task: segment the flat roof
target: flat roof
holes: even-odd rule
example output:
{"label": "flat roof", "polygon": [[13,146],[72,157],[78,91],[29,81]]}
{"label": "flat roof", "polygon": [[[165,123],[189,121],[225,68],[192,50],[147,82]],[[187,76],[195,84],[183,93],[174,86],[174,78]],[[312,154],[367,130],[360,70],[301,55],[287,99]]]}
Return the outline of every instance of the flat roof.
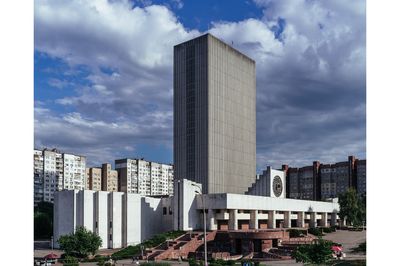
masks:
{"label": "flat roof", "polygon": [[203,34],[199,36],[183,42],[178,44],[174,45],[174,47],[178,47],[179,46],[187,43],[194,40],[201,39],[199,38],[211,37],[216,40],[224,44],[232,50],[238,53],[248,59],[254,63],[255,63],[255,60],[251,58],[247,55],[228,44],[224,41],[218,38],[210,33],[206,32],[208,33]]}
{"label": "flat roof", "polygon": [[[206,208],[213,209],[229,209],[252,210],[265,210],[288,211],[317,212],[338,212],[340,208],[338,203],[334,202],[317,201],[283,198],[279,198],[260,196],[225,193],[221,193],[217,194],[208,194],[204,195],[204,204]],[[202,209],[203,207],[201,198],[201,194],[196,197],[197,203],[197,208]]]}

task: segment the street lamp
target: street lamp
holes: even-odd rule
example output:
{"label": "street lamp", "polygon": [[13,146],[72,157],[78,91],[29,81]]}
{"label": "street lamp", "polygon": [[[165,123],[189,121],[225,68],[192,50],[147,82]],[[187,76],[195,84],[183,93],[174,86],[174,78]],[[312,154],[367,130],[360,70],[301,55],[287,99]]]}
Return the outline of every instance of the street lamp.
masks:
{"label": "street lamp", "polygon": [[191,185],[196,187],[199,188],[200,192],[199,191],[195,191],[195,193],[202,195],[201,196],[203,211],[203,219],[204,237],[204,265],[207,266],[207,243],[206,239],[207,235],[206,228],[206,218],[205,205],[204,205],[202,189],[199,185],[195,184],[192,183]]}

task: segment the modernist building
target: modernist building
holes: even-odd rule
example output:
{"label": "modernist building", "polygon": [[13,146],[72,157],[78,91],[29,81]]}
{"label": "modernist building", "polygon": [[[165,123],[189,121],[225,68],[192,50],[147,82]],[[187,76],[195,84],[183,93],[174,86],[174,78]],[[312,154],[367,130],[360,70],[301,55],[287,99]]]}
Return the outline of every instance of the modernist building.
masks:
{"label": "modernist building", "polygon": [[207,34],[178,45],[174,46],[174,163],[176,179],[187,179],[203,184],[204,193],[244,193],[255,180],[256,176],[256,91],[255,70],[255,61],[211,35]]}
{"label": "modernist building", "polygon": [[[99,235],[103,241],[103,248],[118,248],[137,244],[157,233],[172,230],[203,230],[203,208],[206,209],[206,228],[211,231],[220,231],[258,233],[275,232],[278,228],[282,229],[295,227],[300,228],[335,225],[340,221],[338,216],[339,206],[338,202],[328,202],[286,199],[282,190],[272,197],[225,193],[199,195],[198,191],[202,185],[185,179],[176,180],[174,196],[161,198],[147,197],[143,195],[120,192],[86,191],[62,191],[56,193],[54,219],[54,235],[56,243],[60,236],[74,232],[77,226],[83,226]],[[272,172],[272,176],[279,176]]]}
{"label": "modernist building", "polygon": [[252,184],[252,185],[245,194],[250,195],[264,196],[268,197],[285,198],[286,193],[285,176],[285,172],[282,170],[277,170],[270,168],[272,167],[267,167],[262,174],[257,176],[256,182]]}
{"label": "modernist building", "polygon": [[355,164],[356,172],[356,176],[357,192],[360,194],[366,194],[366,160],[357,160],[356,158]]}
{"label": "modernist building", "polygon": [[286,174],[286,192],[287,190],[286,196],[289,198],[316,200],[322,200],[339,197],[339,194],[346,192],[351,187],[355,188],[359,194],[366,193],[366,188],[365,184],[366,176],[366,160],[361,160],[357,159],[353,156],[349,156],[347,161],[339,162],[332,164],[322,164],[316,160],[312,166],[307,166],[299,168],[292,168],[284,164],[282,167]]}
{"label": "modernist building", "polygon": [[120,159],[115,161],[115,168],[118,173],[118,177],[119,191],[123,192],[134,193],[150,196],[151,195],[173,195],[173,187],[174,173],[172,165],[152,162],[141,159],[127,159]]}
{"label": "modernist building", "polygon": [[81,191],[75,190],[69,191],[61,191],[56,194],[54,212],[54,228],[53,230],[56,246],[58,246],[57,241],[61,235],[69,234],[75,231],[78,226],[83,226],[100,236],[102,240],[102,246],[99,248],[119,248],[137,244],[157,233],[172,230],[172,215],[163,215],[163,206],[170,206],[170,199],[145,197],[138,194],[119,192],[98,191],[86,190]]}
{"label": "modernist building", "polygon": [[[54,196],[54,192],[66,189],[76,189],[81,190],[85,189],[86,183],[86,160],[84,156],[74,155],[73,154],[61,153],[54,149],[52,150],[45,149],[43,150],[34,150],[34,180],[35,184],[34,189],[35,199],[35,203],[40,201],[53,202]],[[43,162],[41,167],[40,162]]]}

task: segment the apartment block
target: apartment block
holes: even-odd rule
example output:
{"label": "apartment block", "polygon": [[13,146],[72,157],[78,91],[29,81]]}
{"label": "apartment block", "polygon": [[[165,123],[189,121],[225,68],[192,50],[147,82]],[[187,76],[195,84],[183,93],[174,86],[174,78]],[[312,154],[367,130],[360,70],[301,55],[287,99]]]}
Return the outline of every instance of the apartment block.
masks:
{"label": "apartment block", "polygon": [[93,168],[86,168],[86,185],[85,189],[87,190],[100,191],[102,190],[102,170],[101,168],[97,168],[91,167]]}
{"label": "apartment block", "polygon": [[306,166],[299,168],[292,168],[285,165],[281,166],[286,169],[287,197],[297,199],[320,200],[320,199],[324,200],[337,197],[342,193],[346,192],[351,187],[355,188],[359,194],[366,193],[366,160],[358,160],[353,156],[349,156],[347,161],[344,161],[331,164],[320,164],[318,161],[314,162],[312,166]]}
{"label": "apartment block", "polygon": [[34,150],[34,205],[37,205],[37,203],[43,200],[44,195],[44,191],[43,187],[44,183],[44,162],[43,151],[39,150]]}
{"label": "apartment block", "polygon": [[[68,190],[75,189],[81,190],[85,189],[86,183],[86,158],[82,156],[64,153],[61,153],[55,149],[50,150],[48,149],[40,150],[34,149],[34,176],[35,184],[34,189],[35,201],[36,203],[40,201],[53,202],[54,198],[54,192],[66,189]],[[43,164],[39,163],[43,160]],[[42,183],[39,182],[43,179]]]}
{"label": "apartment block", "polygon": [[317,160],[310,166],[306,166],[299,168],[291,168],[286,165],[282,165],[282,170],[285,170],[286,174],[286,188],[287,192],[286,193],[287,197],[292,198],[298,199],[313,200],[318,200],[320,191],[319,184],[320,184],[319,175],[319,170],[320,164]]}
{"label": "apartment block", "polygon": [[105,191],[109,191],[111,192],[116,191],[114,192],[118,191],[118,173],[117,171],[112,169],[111,164],[107,163],[103,164],[102,163],[101,176],[102,183],[101,185],[102,189],[100,190]]}
{"label": "apartment block", "polygon": [[358,194],[366,194],[366,160],[357,160],[355,161],[356,175],[356,180],[357,190]]}
{"label": "apartment block", "polygon": [[151,195],[172,195],[173,191],[173,181],[174,177],[172,165],[147,161],[143,159],[131,159],[127,158],[125,159],[120,159],[115,161],[115,168],[118,172],[118,181],[119,191],[123,192],[134,193],[150,196]]}

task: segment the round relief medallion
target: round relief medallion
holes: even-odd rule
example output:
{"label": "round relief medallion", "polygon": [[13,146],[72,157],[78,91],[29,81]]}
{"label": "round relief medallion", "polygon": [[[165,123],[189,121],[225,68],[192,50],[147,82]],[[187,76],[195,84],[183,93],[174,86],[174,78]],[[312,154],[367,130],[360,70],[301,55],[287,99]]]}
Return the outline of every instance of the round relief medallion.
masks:
{"label": "round relief medallion", "polygon": [[275,176],[273,180],[273,191],[275,196],[277,197],[281,196],[283,189],[283,184],[281,178],[279,176]]}

